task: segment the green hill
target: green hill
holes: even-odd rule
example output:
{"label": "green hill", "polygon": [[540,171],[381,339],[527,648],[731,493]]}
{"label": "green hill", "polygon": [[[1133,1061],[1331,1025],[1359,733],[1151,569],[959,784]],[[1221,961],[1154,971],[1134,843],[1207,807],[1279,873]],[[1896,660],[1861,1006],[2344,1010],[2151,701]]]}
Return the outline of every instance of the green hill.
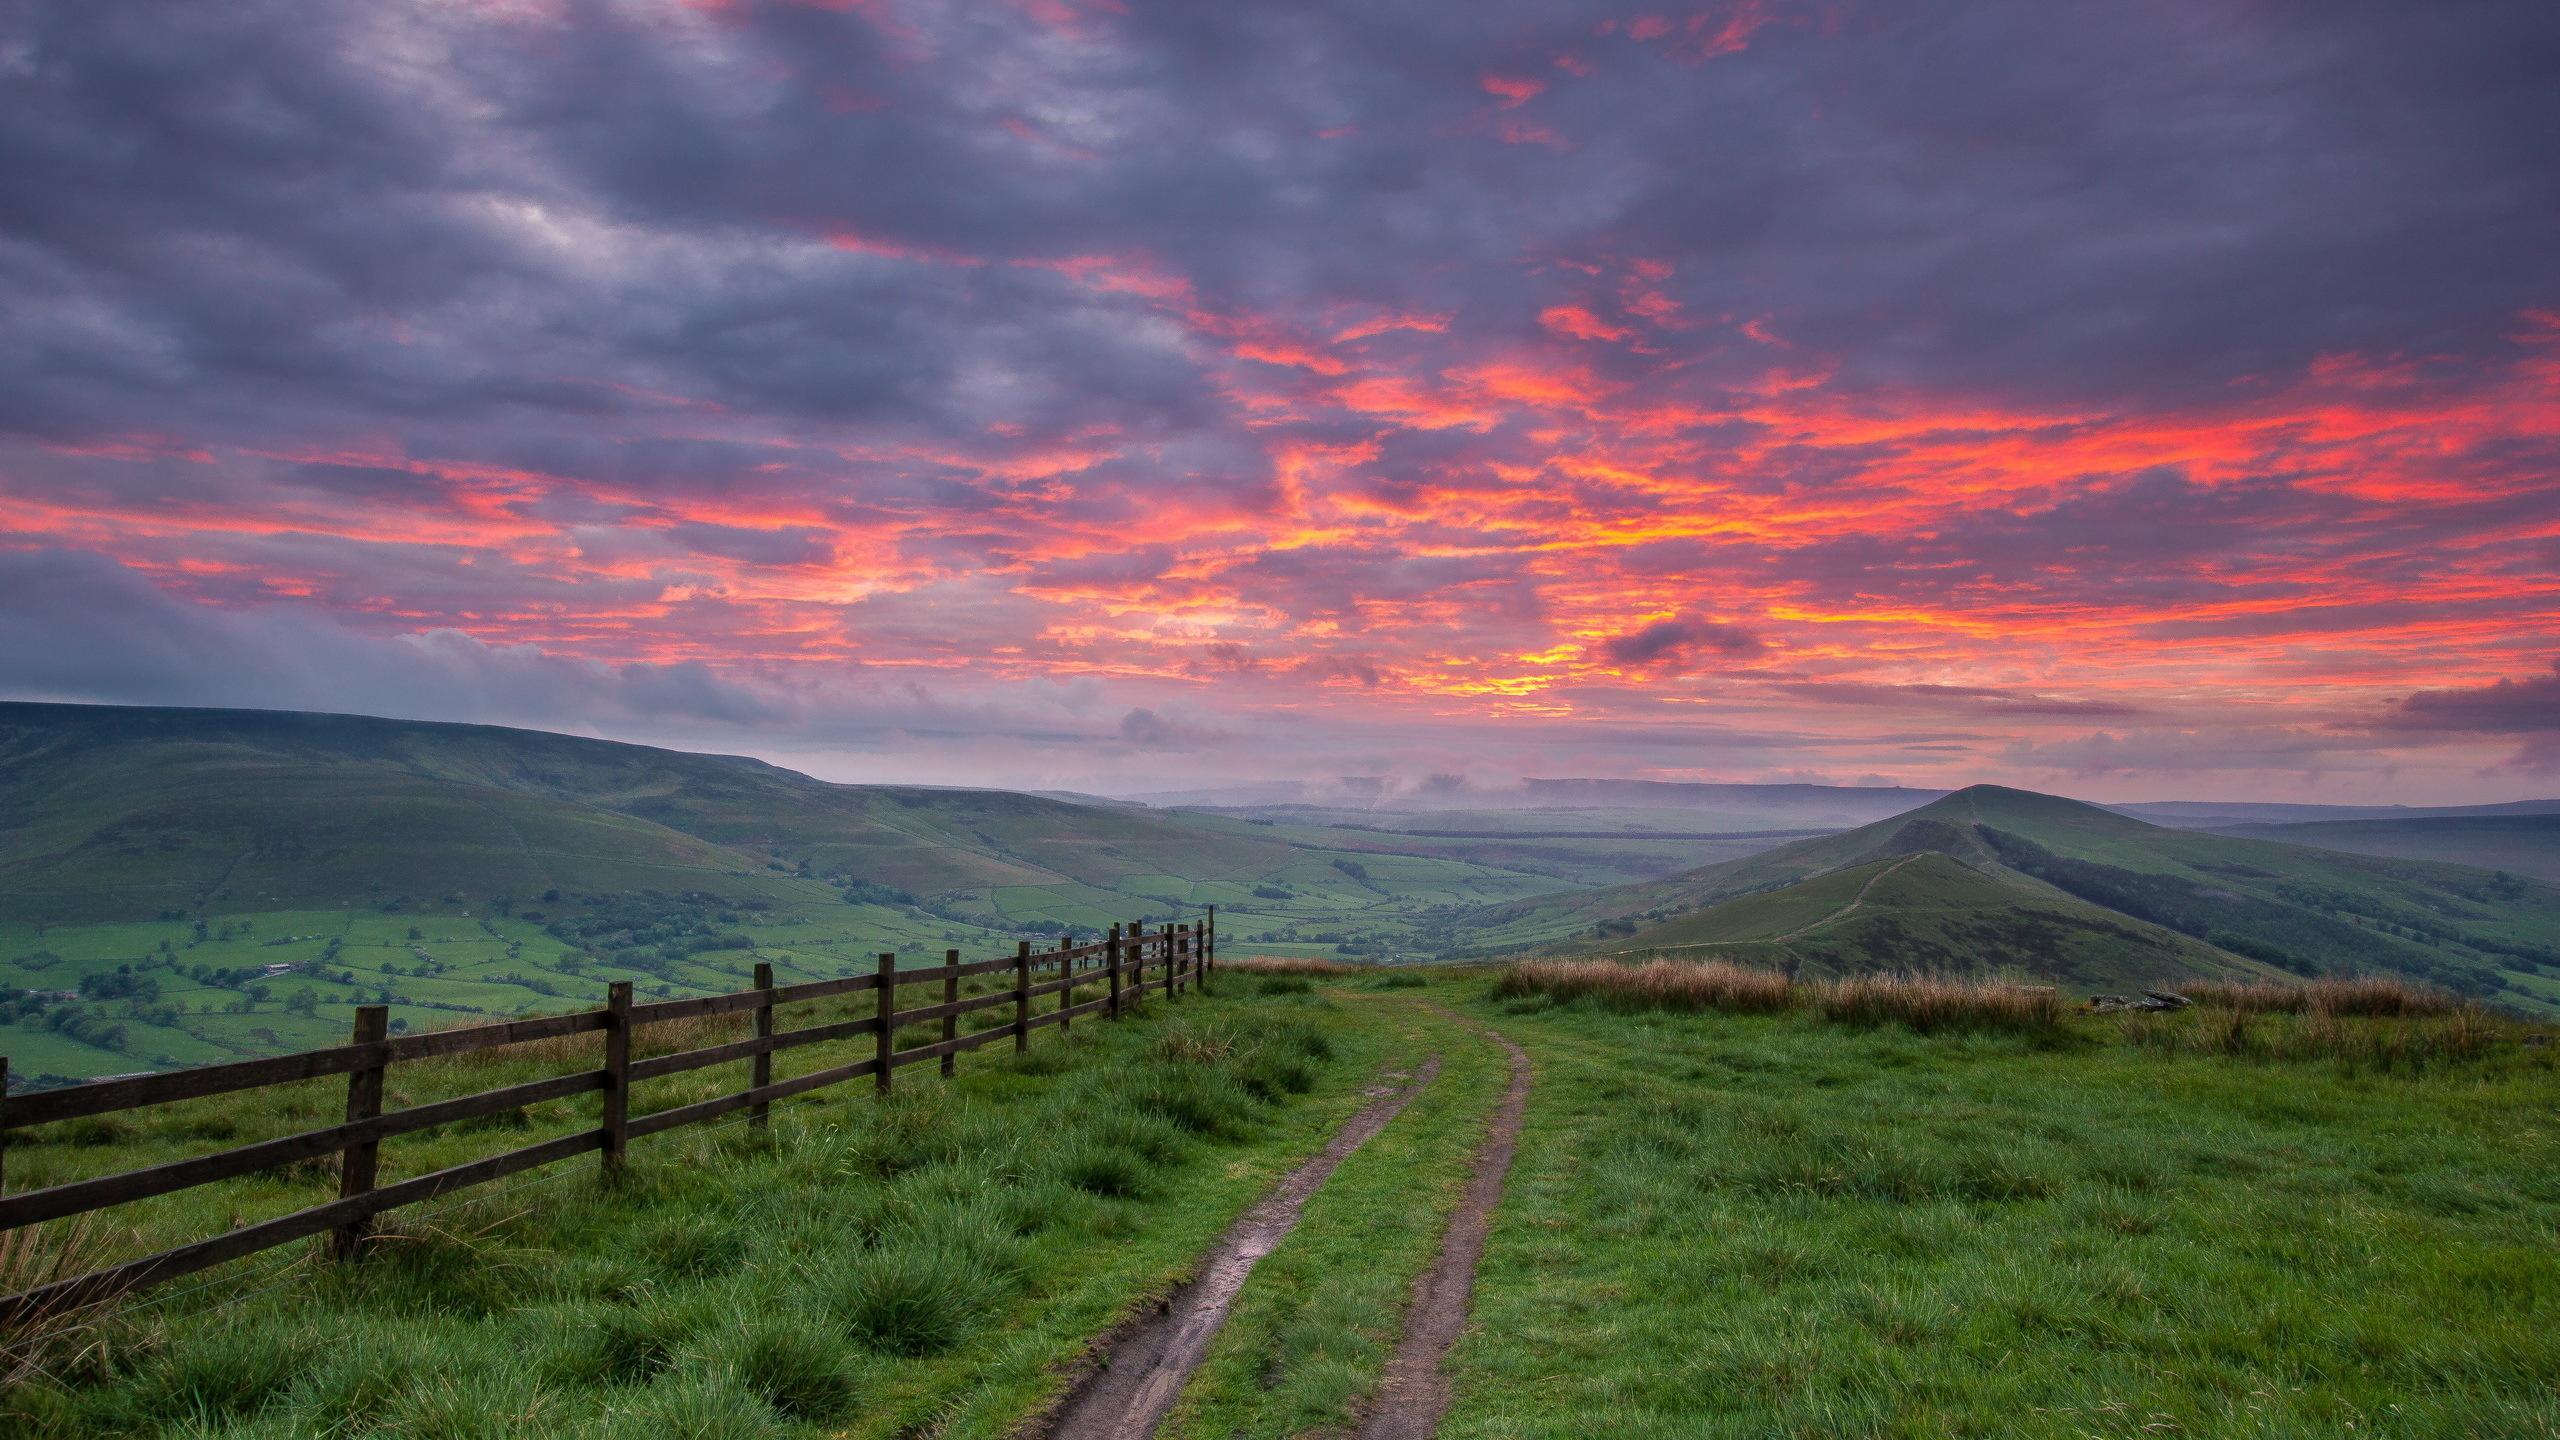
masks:
{"label": "green hill", "polygon": [[2021,970],[2078,988],[2110,988],[2202,975],[2387,971],[2534,1010],[2560,1009],[2560,889],[2509,874],[2154,826],[2092,805],[2003,787],[1976,786],[1892,819],[1657,881],[1499,905],[1462,918],[1454,942],[1486,951],[1542,946],[1594,951],[1691,950],[1823,970],[1906,967]]}
{"label": "green hill", "polygon": [[2265,979],[2268,968],[2165,929],[2073,899],[1994,867],[1975,866],[1938,851],[1922,852],[1865,862],[1780,889],[1748,895],[1639,929],[1626,944],[1649,953],[1671,951],[1776,966],[1801,975],[1838,975],[1877,970],[2023,973],[2079,991],[2136,989],[2204,975]]}
{"label": "green hill", "polygon": [[694,888],[717,894],[766,893],[759,877],[778,872],[931,895],[1018,885],[1111,885],[1137,874],[1233,877],[1288,868],[1288,846],[1208,832],[1143,813],[998,792],[833,785],[758,762],[510,729],[284,713],[0,705],[0,810],[14,821],[0,847],[0,892],[17,913],[84,907],[103,916],[153,913],[169,904],[329,901],[364,895],[519,894],[546,889]]}
{"label": "green hill", "polygon": [[1283,955],[1406,954],[1420,917],[1551,890],[1574,880],[1447,855],[1398,852],[1381,837],[992,791],[830,784],[758,761],[495,727],[278,712],[0,704],[0,1049],[15,1076],[115,1074],[342,1040],[352,1005],[386,1002],[402,1027],[593,1000],[616,978],[658,997],[735,988],[761,958],[787,981],[867,969],[882,952],[1000,954],[1018,938],[1220,908],[1223,936]]}
{"label": "green hill", "polygon": [[2361,819],[2283,823],[2252,823],[2215,826],[2217,833],[2242,838],[2273,840],[2359,854],[2452,863],[2560,883],[2560,814],[2502,814],[2492,815]]}
{"label": "green hill", "polygon": [[1399,854],[1324,844],[1320,832],[1282,836],[1248,822],[981,790],[830,784],[758,761],[502,728],[289,713],[0,704],[0,915],[52,921],[451,896],[484,901],[540,893],[681,890],[735,898],[775,898],[777,881],[812,881],[877,897],[926,900],[985,919],[1093,926],[1152,905],[1213,903],[1252,913],[1257,885],[1333,900],[1332,909],[1373,909],[1383,899],[1455,904],[1550,887],[1554,882],[1491,866]]}

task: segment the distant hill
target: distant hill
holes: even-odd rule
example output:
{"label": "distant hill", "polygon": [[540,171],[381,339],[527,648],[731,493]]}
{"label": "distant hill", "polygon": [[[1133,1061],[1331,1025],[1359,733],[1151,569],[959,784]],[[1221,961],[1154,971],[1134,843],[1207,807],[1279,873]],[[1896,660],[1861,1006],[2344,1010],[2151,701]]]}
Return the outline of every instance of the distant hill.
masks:
{"label": "distant hill", "polygon": [[925,894],[1010,884],[1101,883],[1139,872],[1236,874],[1289,862],[1285,847],[1202,834],[1145,814],[998,792],[831,785],[751,759],[694,754],[524,730],[316,714],[3,704],[0,719],[0,906],[53,919],[105,918],[211,905],[237,909],[370,898],[662,889],[761,894],[774,873]]}
{"label": "distant hill", "polygon": [[[1249,824],[991,790],[831,784],[749,758],[706,755],[510,728],[300,713],[0,704],[0,914],[60,921],[387,899],[651,890],[768,895],[777,877],[914,897],[968,897],[1000,915],[1005,892],[1040,891],[1107,924],[1115,893],[1162,900],[1199,882],[1243,887],[1226,899],[1251,901],[1251,885],[1338,891],[1371,906],[1380,886],[1331,864],[1335,858],[1394,877],[1398,857],[1284,839]],[[1550,884],[1449,861],[1425,861],[1459,900]]]}
{"label": "distant hill", "polygon": [[2179,800],[2112,804],[2105,808],[2154,823],[2189,828],[2218,828],[2248,824],[2274,824],[2353,820],[2397,820],[2544,815],[2560,815],[2560,799],[2544,799],[2465,806],[2421,807],[2395,805],[2359,806],[2347,805]]}
{"label": "distant hill", "polygon": [[355,1004],[388,1004],[395,1027],[593,1002],[618,978],[654,999],[733,988],[762,960],[787,982],[866,970],[882,951],[936,958],[953,947],[978,958],[1068,930],[1088,936],[1119,920],[1189,918],[1216,904],[1227,944],[1286,955],[1414,957],[1413,926],[1429,914],[1626,876],[1663,846],[1632,845],[1633,860],[1582,862],[1548,844],[1419,840],[994,791],[830,784],[762,762],[505,728],[282,712],[0,704],[0,1048],[14,1085],[271,1053],[343,1039]]}
{"label": "distant hill", "polygon": [[2514,875],[2422,861],[2382,859],[2152,825],[2093,805],[2003,787],[1977,786],[1884,821],[1655,881],[1503,904],[1460,918],[1451,941],[1483,950],[1542,946],[1597,951],[1684,949],[1825,970],[1909,967],[2022,970],[2082,989],[2209,975],[2386,970],[2538,1010],[2560,1003],[2560,889]]}
{"label": "distant hill", "polygon": [[2560,813],[2518,811],[2419,818],[2377,818],[2299,823],[2218,825],[2215,832],[2235,837],[2274,840],[2360,854],[2453,863],[2560,883]]}
{"label": "distant hill", "polygon": [[1846,829],[1908,811],[1947,792],[1889,787],[1848,787],[1794,784],[1713,784],[1584,779],[1531,779],[1510,785],[1443,784],[1409,788],[1359,784],[1353,779],[1328,783],[1267,783],[1222,789],[1169,792],[1135,797],[1146,804],[1169,809],[1447,837],[1504,834],[1541,837],[1602,835],[1625,838],[1649,835],[1758,837],[1787,832]]}

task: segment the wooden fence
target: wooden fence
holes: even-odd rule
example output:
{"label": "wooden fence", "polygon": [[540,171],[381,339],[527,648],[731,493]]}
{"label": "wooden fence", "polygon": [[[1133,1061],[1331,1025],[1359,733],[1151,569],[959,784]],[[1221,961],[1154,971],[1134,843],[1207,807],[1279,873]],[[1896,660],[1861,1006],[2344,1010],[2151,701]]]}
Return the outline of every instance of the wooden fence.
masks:
{"label": "wooden fence", "polygon": [[[629,981],[613,982],[605,1008],[391,1038],[385,1006],[359,1006],[350,1043],[326,1049],[5,1096],[6,1060],[0,1057],[0,1141],[26,1127],[344,1074],[347,1078],[345,1123],[150,1167],[11,1195],[0,1184],[0,1233],[337,1153],[339,1199],[0,1299],[0,1328],[40,1314],[93,1303],[305,1237],[327,1234],[333,1255],[357,1258],[374,1216],[594,1150],[607,1176],[618,1175],[632,1140],[746,1110],[747,1124],[763,1126],[771,1103],[868,1075],[884,1094],[898,1069],[934,1060],[950,1076],[960,1053],[1010,1038],[1016,1051],[1027,1049],[1031,1031],[1098,1011],[1115,1018],[1151,987],[1171,997],[1207,981],[1215,963],[1215,907],[1200,924],[1114,925],[1103,939],[1036,953],[1026,940],[1013,956],[962,964],[954,949],[936,967],[904,968],[884,953],[876,973],[776,987],[769,963],[756,965],[753,988],[735,993],[634,1005]],[[386,1138],[591,1091],[603,1095],[600,1125],[386,1185],[376,1184],[378,1145]],[[394,1064],[592,1032],[603,1034],[603,1066],[385,1113],[384,1072]],[[749,1065],[746,1089],[634,1117],[631,1087],[645,1080],[742,1060]],[[744,1012],[752,1016],[752,1035],[733,1042],[634,1060],[631,1036],[647,1025]],[[871,1056],[776,1082],[771,1057],[779,1051],[867,1035],[875,1037]],[[878,994],[874,1015],[778,1031],[780,1007],[866,990]],[[1011,1024],[963,1035],[959,1016],[1004,1004],[1014,1009]],[[940,1039],[904,1050],[892,1049],[900,1027],[939,1020]],[[940,1001],[905,1011],[896,1007],[900,987],[939,984]],[[962,980],[1010,971],[1011,987],[962,998]],[[1079,1002],[1078,990],[1105,985],[1106,994]],[[1052,995],[1056,1006],[1035,1011],[1034,1002]]]}

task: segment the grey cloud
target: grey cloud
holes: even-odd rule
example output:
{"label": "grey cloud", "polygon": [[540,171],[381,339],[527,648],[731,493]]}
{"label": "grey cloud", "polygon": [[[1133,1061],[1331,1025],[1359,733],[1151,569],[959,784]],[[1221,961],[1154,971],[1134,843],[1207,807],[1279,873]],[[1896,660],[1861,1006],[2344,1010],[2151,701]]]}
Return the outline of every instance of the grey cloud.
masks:
{"label": "grey cloud", "polygon": [[582,729],[598,722],[774,723],[791,718],[787,707],[689,663],[615,665],[549,655],[530,646],[493,646],[451,629],[385,636],[355,630],[300,606],[215,610],[180,602],[116,562],[78,552],[0,552],[0,686],[11,698],[356,711],[409,718],[489,721]]}
{"label": "grey cloud", "polygon": [[1635,667],[1653,667],[1689,663],[1708,655],[1745,658],[1765,650],[1765,641],[1743,626],[1692,617],[1684,617],[1659,621],[1609,639],[1599,647],[1603,657],[1616,664]]}
{"label": "grey cloud", "polygon": [[2403,698],[2383,719],[2384,728],[2413,731],[2508,735],[2560,732],[2560,662],[2555,662],[2550,673],[2517,678],[2502,678],[2482,687],[2423,690]]}
{"label": "grey cloud", "polygon": [[2400,700],[2379,719],[2379,730],[2415,734],[2512,738],[2520,743],[2509,763],[2516,769],[2535,774],[2560,773],[2560,662],[2554,662],[2550,673],[2500,679],[2485,686],[2418,691]]}
{"label": "grey cloud", "polygon": [[1142,750],[1188,750],[1223,744],[1232,738],[1227,732],[1214,726],[1163,715],[1150,708],[1133,708],[1122,717],[1118,730],[1123,740]]}
{"label": "grey cloud", "polygon": [[2122,702],[2074,699],[1986,687],[1926,684],[1890,684],[1844,681],[1777,681],[1770,688],[1788,695],[1827,704],[1895,708],[1924,707],[1975,711],[2012,716],[2091,717],[2127,717],[2142,713],[2139,707]]}

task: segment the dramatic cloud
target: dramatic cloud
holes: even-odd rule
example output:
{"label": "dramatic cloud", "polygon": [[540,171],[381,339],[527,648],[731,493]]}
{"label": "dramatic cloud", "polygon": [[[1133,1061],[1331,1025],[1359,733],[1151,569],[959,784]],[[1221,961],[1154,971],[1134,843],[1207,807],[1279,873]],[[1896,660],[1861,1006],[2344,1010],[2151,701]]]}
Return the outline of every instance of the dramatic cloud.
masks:
{"label": "dramatic cloud", "polygon": [[1725,0],[1670,9],[1567,4],[560,0],[367,3],[18,0],[0,21],[0,694],[314,707],[550,725],[756,751],[841,775],[1134,788],[1270,776],[1600,773],[1736,780],[1790,772],[2421,800],[2490,797],[2544,700],[2560,605],[2560,208],[2551,201],[2560,10],[2529,0],[2464,5]]}
{"label": "dramatic cloud", "polygon": [[2550,673],[2521,678],[2503,678],[2483,687],[2421,691],[2403,698],[2384,716],[2383,728],[2398,731],[2512,738],[2522,742],[2514,763],[2520,768],[2537,772],[2560,771],[2560,662],[2555,662]]}
{"label": "dramatic cloud", "polygon": [[1600,655],[1613,664],[1634,668],[1676,666],[1702,655],[1745,656],[1757,654],[1765,648],[1760,638],[1741,626],[1704,620],[1684,618],[1656,621],[1630,633],[1608,639],[1599,646]]}
{"label": "dramatic cloud", "polygon": [[2560,663],[2555,663],[2551,673],[2520,679],[2504,678],[2482,688],[2421,691],[2402,700],[2388,721],[2394,728],[2508,735],[2560,732]]}

